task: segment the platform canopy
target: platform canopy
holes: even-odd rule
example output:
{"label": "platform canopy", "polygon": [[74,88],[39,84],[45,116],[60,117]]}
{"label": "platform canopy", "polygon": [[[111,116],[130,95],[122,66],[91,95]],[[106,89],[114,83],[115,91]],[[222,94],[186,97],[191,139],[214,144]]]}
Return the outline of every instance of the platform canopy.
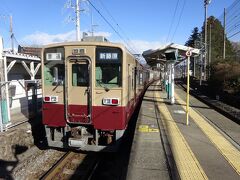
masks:
{"label": "platform canopy", "polygon": [[153,66],[151,67],[156,67],[158,63],[162,64],[166,64],[164,63],[168,62],[168,58],[166,56],[167,52],[171,51],[175,51],[176,57],[176,62],[177,64],[186,59],[186,52],[190,50],[192,52],[192,56],[197,56],[200,54],[200,50],[198,49],[186,46],[173,43],[166,45],[155,50],[149,49],[151,50],[144,51],[143,54],[142,54],[146,61],[148,65]]}

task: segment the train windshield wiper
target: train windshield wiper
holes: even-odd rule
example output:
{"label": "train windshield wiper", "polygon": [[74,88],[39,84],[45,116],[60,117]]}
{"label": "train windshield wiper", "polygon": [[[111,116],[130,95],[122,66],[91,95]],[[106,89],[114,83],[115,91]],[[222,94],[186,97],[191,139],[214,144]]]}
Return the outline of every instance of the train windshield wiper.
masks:
{"label": "train windshield wiper", "polygon": [[51,84],[54,86],[55,86],[53,90],[55,90],[59,85],[63,85],[62,81],[60,80],[56,80],[58,81],[55,81]]}
{"label": "train windshield wiper", "polygon": [[97,80],[97,83],[102,87],[103,87],[106,92],[108,92],[110,90],[104,83],[99,80]]}

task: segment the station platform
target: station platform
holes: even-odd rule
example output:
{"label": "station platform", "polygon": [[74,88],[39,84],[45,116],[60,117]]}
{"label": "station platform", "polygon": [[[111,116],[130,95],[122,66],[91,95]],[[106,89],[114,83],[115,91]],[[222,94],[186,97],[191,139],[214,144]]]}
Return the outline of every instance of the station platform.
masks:
{"label": "station platform", "polygon": [[185,101],[186,97],[186,93],[180,87],[175,87],[175,104],[170,104],[165,91],[161,89],[159,81],[149,87],[144,96],[138,118],[129,162],[127,179],[131,180],[136,179],[213,179],[240,179],[240,125],[228,119],[195,98],[191,96],[190,100],[189,125],[186,125],[186,116],[185,111],[186,105]]}

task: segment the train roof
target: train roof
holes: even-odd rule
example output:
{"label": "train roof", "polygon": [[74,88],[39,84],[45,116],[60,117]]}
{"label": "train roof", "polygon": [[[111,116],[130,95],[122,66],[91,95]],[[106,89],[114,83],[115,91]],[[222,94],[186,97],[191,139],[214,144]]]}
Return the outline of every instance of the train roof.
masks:
{"label": "train roof", "polygon": [[67,42],[55,43],[46,45],[42,48],[48,48],[60,46],[76,46],[80,45],[91,46],[104,46],[117,47],[122,49],[123,50],[128,51],[126,47],[122,44],[118,43],[106,42],[95,42],[79,41],[70,41],[72,42]]}
{"label": "train roof", "polygon": [[54,43],[43,46],[43,49],[48,48],[64,46],[80,46],[78,45],[87,46],[104,46],[120,48],[123,52],[124,51],[134,57],[136,60],[137,61],[136,57],[122,44],[120,43],[115,43],[107,41],[70,41],[68,42]]}

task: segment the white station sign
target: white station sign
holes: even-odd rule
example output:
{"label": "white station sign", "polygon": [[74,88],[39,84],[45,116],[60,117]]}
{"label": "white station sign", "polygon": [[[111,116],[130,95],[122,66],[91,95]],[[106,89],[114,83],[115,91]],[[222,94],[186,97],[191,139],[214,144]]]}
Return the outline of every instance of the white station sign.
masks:
{"label": "white station sign", "polygon": [[188,57],[192,56],[192,54],[191,50],[187,50],[189,51],[186,51],[186,56]]}

